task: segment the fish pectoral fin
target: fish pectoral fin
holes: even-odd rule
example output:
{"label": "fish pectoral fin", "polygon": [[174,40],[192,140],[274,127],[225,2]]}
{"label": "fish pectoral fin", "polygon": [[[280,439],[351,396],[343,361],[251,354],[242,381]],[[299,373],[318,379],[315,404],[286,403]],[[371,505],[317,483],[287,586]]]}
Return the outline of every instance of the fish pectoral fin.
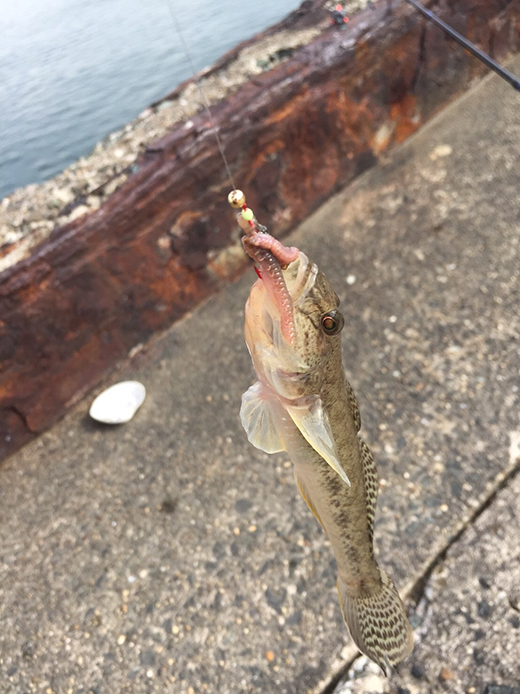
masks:
{"label": "fish pectoral fin", "polygon": [[242,396],[242,402],[240,412],[241,422],[250,443],[259,449],[267,453],[275,453],[285,450],[285,446],[276,426],[275,419],[275,414],[271,405],[260,382],[256,381]]}
{"label": "fish pectoral fin", "polygon": [[319,397],[315,395],[309,403],[297,406],[285,403],[284,406],[294,423],[308,443],[332,468],[349,487],[350,482],[339,460],[334,442],[329,420]]}
{"label": "fish pectoral fin", "polygon": [[323,524],[316,508],[311,498],[307,488],[305,484],[295,469],[294,474],[295,480],[301,495],[312,513],[321,526],[324,528]]}

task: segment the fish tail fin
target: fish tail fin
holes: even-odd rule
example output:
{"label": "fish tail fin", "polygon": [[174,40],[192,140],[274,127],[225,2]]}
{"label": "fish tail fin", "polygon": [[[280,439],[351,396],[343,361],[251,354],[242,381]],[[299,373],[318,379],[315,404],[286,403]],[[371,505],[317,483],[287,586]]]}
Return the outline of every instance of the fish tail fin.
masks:
{"label": "fish tail fin", "polygon": [[384,571],[380,569],[381,577],[381,584],[380,591],[369,597],[354,597],[350,595],[344,582],[338,577],[338,592],[343,616],[352,637],[359,650],[370,658],[381,667],[388,677],[393,667],[410,654],[413,648],[413,633],[405,611],[405,608],[391,579]]}

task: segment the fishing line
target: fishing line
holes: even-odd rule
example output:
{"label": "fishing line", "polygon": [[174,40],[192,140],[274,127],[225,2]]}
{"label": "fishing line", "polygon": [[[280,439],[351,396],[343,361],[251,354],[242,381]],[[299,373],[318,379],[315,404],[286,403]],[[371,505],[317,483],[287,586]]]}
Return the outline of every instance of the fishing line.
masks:
{"label": "fishing line", "polygon": [[221,155],[232,189],[228,197],[228,201],[231,206],[236,209],[241,209],[237,220],[242,229],[249,235],[267,230],[258,224],[253,211],[247,207],[246,200],[244,193],[236,188],[217,128],[213,119],[209,103],[202,87],[197,78],[195,69],[191,54],[182,32],[171,0],[166,0],[167,5],[173,22],[181,41],[192,72],[192,77],[198,89],[215,136],[219,151]]}
{"label": "fishing line", "polygon": [[[192,79],[196,85],[216,140],[219,151],[232,187],[228,200],[231,206],[235,208],[241,208],[243,212],[239,216],[239,222],[244,231],[255,232],[259,231],[253,211],[247,207],[244,194],[236,188],[217,127],[213,118],[209,102],[197,76],[192,56],[180,26],[173,4],[173,0],[165,0],[176,31],[180,39],[191,70]],[[427,19],[443,30],[451,38],[477,58],[517,90],[520,91],[520,81],[517,77],[502,66],[434,14],[415,0],[404,0]],[[336,10],[343,14],[343,9],[341,5],[337,5]],[[346,17],[344,21],[349,21]]]}
{"label": "fishing line", "polygon": [[513,74],[499,64],[487,54],[478,48],[471,42],[460,34],[430,11],[424,7],[415,0],[404,0],[413,7],[426,18],[440,28],[464,48],[471,53],[492,70],[494,71],[518,91],[520,91],[520,80]]}
{"label": "fishing line", "polygon": [[192,58],[191,54],[182,32],[171,0],[165,0],[173,22],[184,49],[184,51],[189,63],[193,79],[198,89],[207,115],[214,133],[219,151],[223,160],[226,171],[232,187],[234,189],[236,188],[233,179],[218,131],[212,116],[209,103],[196,75],[197,75]]}

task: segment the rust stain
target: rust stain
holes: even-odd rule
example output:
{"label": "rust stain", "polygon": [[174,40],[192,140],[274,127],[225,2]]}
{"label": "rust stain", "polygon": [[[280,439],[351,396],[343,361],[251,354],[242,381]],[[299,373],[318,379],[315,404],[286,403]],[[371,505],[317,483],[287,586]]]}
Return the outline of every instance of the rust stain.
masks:
{"label": "rust stain", "polygon": [[308,97],[306,88],[305,87],[303,93],[300,93],[276,111],[270,114],[265,120],[265,125],[269,126],[278,124],[284,121],[289,117],[290,117],[303,106]]}
{"label": "rust stain", "polygon": [[265,164],[269,157],[275,156],[284,149],[284,142],[280,139],[276,139],[271,142],[251,161],[250,166],[249,180],[251,180],[256,174],[259,169]]}
{"label": "rust stain", "polygon": [[[155,331],[164,329],[247,266],[237,242],[235,220],[226,200],[229,186],[214,139],[187,136],[182,123],[161,139],[158,156],[143,155],[139,168],[97,211],[58,230],[29,257],[2,274],[0,281],[0,373],[0,456],[9,453],[57,420],[78,397],[95,384],[137,344],[145,342]],[[392,14],[386,13],[386,3],[377,3],[340,32],[326,30],[314,43],[294,53],[291,59],[250,82],[214,110],[236,180],[245,183],[247,199],[259,219],[281,237],[339,188],[377,160],[377,155],[404,139],[466,87],[470,71],[484,71],[456,45],[428,31],[426,59],[418,72],[418,48],[424,21],[409,15],[406,7],[396,4]],[[489,36],[489,25],[499,17],[502,29],[495,45],[498,59],[520,44],[520,0],[498,3],[477,2],[478,12],[461,0],[454,15],[448,5],[435,0],[430,9],[442,12],[443,19],[470,17],[469,32],[477,38]],[[205,115],[195,119],[195,132],[204,132]]]}
{"label": "rust stain", "polygon": [[413,94],[407,94],[402,100],[392,105],[390,112],[390,117],[395,123],[395,139],[397,143],[402,142],[414,132],[416,131],[421,124],[418,108],[417,99]]}

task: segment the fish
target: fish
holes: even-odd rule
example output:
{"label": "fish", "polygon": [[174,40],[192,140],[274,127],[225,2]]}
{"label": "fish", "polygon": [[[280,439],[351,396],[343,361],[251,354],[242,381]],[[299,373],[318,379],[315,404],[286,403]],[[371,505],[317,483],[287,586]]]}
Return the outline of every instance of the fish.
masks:
{"label": "fish", "polygon": [[250,443],[266,453],[286,452],[293,464],[295,481],[302,496],[329,539],[337,564],[337,587],[342,614],[354,642],[359,650],[375,662],[387,674],[413,650],[413,635],[404,605],[389,575],[380,567],[374,555],[373,538],[379,479],[373,456],[360,435],[361,419],[354,391],[345,376],[342,360],[341,333],[345,321],[339,309],[339,299],[323,272],[299,248],[287,247],[254,223],[249,227],[239,218],[239,223],[246,233],[242,238],[245,251],[254,260],[258,278],[252,287],[245,308],[245,339],[258,380],[242,396],[240,418]]}

